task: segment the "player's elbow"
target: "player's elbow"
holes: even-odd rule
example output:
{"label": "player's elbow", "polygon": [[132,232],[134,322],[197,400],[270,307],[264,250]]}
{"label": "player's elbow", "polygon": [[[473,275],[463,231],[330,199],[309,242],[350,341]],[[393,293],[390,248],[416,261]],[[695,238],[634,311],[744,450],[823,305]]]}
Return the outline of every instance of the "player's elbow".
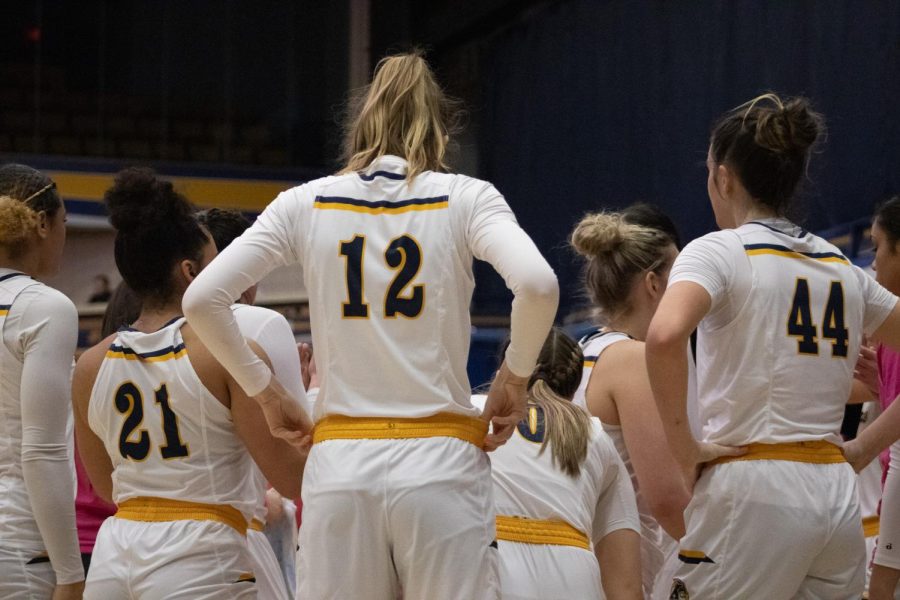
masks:
{"label": "player's elbow", "polygon": [[549,313],[555,314],[559,299],[559,286],[556,276],[550,267],[545,263],[530,272],[528,277],[523,279],[515,290],[516,299],[528,304],[542,307]]}
{"label": "player's elbow", "polygon": [[683,486],[671,486],[671,490],[661,490],[657,493],[647,494],[647,506],[650,512],[667,533],[677,540],[684,535],[685,529],[683,513],[690,499],[688,492]]}
{"label": "player's elbow", "polygon": [[645,351],[648,357],[651,356],[667,355],[673,352],[683,351],[686,347],[687,339],[690,334],[684,335],[676,329],[667,327],[663,324],[651,322],[645,341]]}
{"label": "player's elbow", "polygon": [[196,285],[192,283],[185,292],[182,299],[182,311],[188,321],[191,322],[196,321],[198,317],[202,316],[204,310],[208,305],[208,299],[203,290]]}

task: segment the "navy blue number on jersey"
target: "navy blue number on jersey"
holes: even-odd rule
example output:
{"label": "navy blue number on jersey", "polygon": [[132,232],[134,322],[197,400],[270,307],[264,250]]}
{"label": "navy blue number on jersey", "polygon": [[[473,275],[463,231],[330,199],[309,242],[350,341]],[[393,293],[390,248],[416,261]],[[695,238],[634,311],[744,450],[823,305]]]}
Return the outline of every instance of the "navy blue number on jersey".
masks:
{"label": "navy blue number on jersey", "polygon": [[415,318],[421,313],[424,302],[424,285],[413,285],[407,295],[404,291],[418,273],[421,266],[421,250],[417,242],[410,235],[403,235],[393,240],[389,245],[384,254],[387,264],[398,272],[387,291],[385,299],[385,317],[394,318],[399,314],[408,318]]}
{"label": "navy blue number on jersey", "polygon": [[114,401],[117,411],[126,415],[119,437],[119,449],[123,458],[139,461],[143,460],[147,457],[150,447],[149,433],[145,430],[140,430],[137,441],[130,440],[134,431],[143,423],[143,410],[141,394],[137,387],[132,382],[127,382],[119,386],[115,394]]}
{"label": "navy blue number on jersey", "polygon": [[[792,304],[787,321],[787,335],[797,338],[798,353],[805,355],[819,355],[819,348],[817,336],[818,330],[812,318],[809,284],[806,278],[797,278]],[[849,332],[845,325],[844,295],[841,281],[831,281],[829,293],[824,309],[822,331],[822,337],[831,341],[832,357],[847,358],[849,347]]]}
{"label": "navy blue number on jersey", "polygon": [[[400,316],[407,318],[417,318],[424,308],[425,288],[424,284],[410,285],[420,270],[422,262],[422,249],[412,236],[405,234],[391,241],[384,253],[384,257],[388,267],[397,271],[386,293],[384,303],[384,316],[391,319]],[[351,240],[341,241],[338,254],[346,259],[345,274],[348,300],[342,304],[342,314],[344,318],[360,318],[365,319],[369,317],[368,305],[365,301],[363,270],[366,238],[362,235],[355,235]]]}
{"label": "navy blue number on jersey", "polygon": [[340,255],[344,256],[346,260],[345,270],[348,295],[348,301],[343,304],[342,309],[344,318],[368,318],[368,304],[364,302],[362,268],[365,246],[365,236],[357,235],[348,241],[342,241],[340,245]]}
{"label": "navy blue number on jersey", "polygon": [[531,442],[542,444],[544,440],[545,432],[545,425],[544,412],[540,407],[534,406],[529,406],[526,414],[526,418],[520,421],[517,425],[518,432],[522,437]]}
{"label": "navy blue number on jersey", "polygon": [[[130,381],[119,386],[115,394],[115,406],[119,412],[126,415],[119,437],[119,446],[121,457],[140,462],[148,457],[151,443],[147,430],[141,430],[137,441],[130,440],[133,434],[143,421],[143,397],[139,389]],[[160,449],[161,456],[165,459],[181,458],[189,455],[189,448],[182,442],[178,427],[178,418],[169,405],[168,389],[164,383],[159,389],[155,390],[155,400],[160,406],[165,443]]]}

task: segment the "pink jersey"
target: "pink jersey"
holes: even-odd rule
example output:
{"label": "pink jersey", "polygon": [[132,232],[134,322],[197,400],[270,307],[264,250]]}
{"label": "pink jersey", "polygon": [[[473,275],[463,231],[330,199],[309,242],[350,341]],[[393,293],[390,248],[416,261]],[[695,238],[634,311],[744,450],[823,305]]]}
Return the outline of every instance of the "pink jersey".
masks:
{"label": "pink jersey", "polygon": [[106,502],[96,494],[91,484],[87,473],[76,451],[75,456],[75,463],[77,478],[77,492],[75,501],[76,515],[76,520],[80,549],[81,553],[92,553],[98,531],[104,520],[116,512],[116,506]]}
{"label": "pink jersey", "polygon": [[[880,383],[879,390],[879,397],[883,412],[897,397],[900,392],[900,353],[882,345],[878,347],[877,356]],[[883,470],[886,475],[890,461],[890,447],[881,453],[880,458]]]}

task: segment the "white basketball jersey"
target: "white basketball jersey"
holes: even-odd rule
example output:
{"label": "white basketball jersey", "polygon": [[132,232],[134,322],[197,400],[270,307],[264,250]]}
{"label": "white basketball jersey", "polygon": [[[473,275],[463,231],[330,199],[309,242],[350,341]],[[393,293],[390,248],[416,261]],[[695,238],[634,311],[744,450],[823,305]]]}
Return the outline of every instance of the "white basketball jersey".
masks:
{"label": "white basketball jersey", "polygon": [[192,367],[180,332],[185,319],[179,318],[150,334],[128,329],[120,331],[111,345],[101,366],[91,396],[88,414],[90,427],[104,443],[113,465],[113,500],[118,504],[133,497],[153,497],[208,504],[228,504],[241,511],[248,522],[252,517],[257,494],[251,475],[251,457],[234,430],[231,412],[205,388]]}
{"label": "white basketball jersey", "polygon": [[862,335],[878,328],[897,300],[852,264],[832,245],[782,219],[748,223],[736,229],[716,232],[691,242],[675,262],[669,284],[690,280],[706,288],[712,299],[712,309],[700,323],[697,366],[700,413],[705,440],[728,445],[824,440],[841,443],[839,431]]}
{"label": "white basketball jersey", "polygon": [[405,178],[406,161],[386,155],[376,160],[367,172],[325,178],[306,185],[314,196],[305,212],[304,230],[297,233],[309,300],[317,365],[324,375],[316,406],[316,415],[385,416],[424,417],[443,411],[469,415],[477,414],[468,401],[470,394],[466,368],[470,336],[469,305],[474,285],[471,253],[466,234],[480,194],[494,189],[489,184],[460,175],[426,172],[417,176],[411,184]]}
{"label": "white basketball jersey", "polygon": [[[547,447],[543,454],[539,454],[544,435],[543,411],[531,405],[526,419],[519,423],[515,432],[507,443],[491,453],[491,466],[496,514],[544,520],[562,520],[583,532],[595,543],[614,530],[628,528],[638,531],[639,527],[633,492],[627,472],[609,438],[603,431],[598,419],[590,418],[592,428],[587,457],[578,477],[572,478],[553,463],[551,447]],[[483,408],[486,396],[475,396],[471,399],[476,406]]]}
{"label": "white basketball jersey", "polygon": [[31,547],[44,545],[32,513],[23,475],[21,457],[23,433],[20,391],[23,363],[3,342],[7,337],[5,329],[7,315],[18,295],[28,287],[43,285],[24,274],[5,271],[0,280],[0,332],[5,333],[0,341],[0,540],[25,544]]}

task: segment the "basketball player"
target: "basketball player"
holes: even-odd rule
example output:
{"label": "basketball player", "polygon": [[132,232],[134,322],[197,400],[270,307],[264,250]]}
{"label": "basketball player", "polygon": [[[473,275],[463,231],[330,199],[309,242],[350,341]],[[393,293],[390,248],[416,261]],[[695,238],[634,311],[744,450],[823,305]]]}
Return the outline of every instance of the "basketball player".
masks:
{"label": "basketball player", "polygon": [[116,232],[115,260],[125,282],[141,298],[142,312],[131,328],[123,329],[86,352],[77,363],[73,385],[79,452],[97,493],[116,502],[119,511],[100,527],[84,598],[256,598],[256,592],[245,536],[258,497],[248,464],[254,459],[272,485],[288,494],[297,494],[304,458],[287,443],[271,436],[259,406],[246,396],[206,350],[179,314],[182,294],[190,281],[216,254],[213,243],[197,221],[187,200],[147,169],[127,169],[118,174],[114,185],[106,194],[107,209]]}
{"label": "basketball player", "polygon": [[[674,262],[667,289],[648,331],[646,350],[650,380],[670,446],[686,478],[693,482],[698,465],[706,463],[685,514],[687,532],[679,546],[680,565],[671,597],[718,598],[859,598],[864,584],[864,542],[855,476],[841,453],[839,431],[862,336],[867,333],[896,345],[900,340],[900,314],[896,298],[842,256],[835,247],[785,219],[799,181],[806,172],[810,150],[822,134],[822,119],[803,98],[783,99],[768,93],[723,115],[713,127],[708,158],[708,190],[717,223],[723,229],[691,242]],[[688,335],[699,325],[697,372],[703,442],[698,442],[689,431],[685,407]]]}
{"label": "basketball player", "polygon": [[[347,161],[341,174],[316,180],[282,193],[244,234],[192,284],[184,299],[185,314],[198,334],[247,391],[262,404],[274,432],[295,439],[306,435],[297,408],[242,339],[229,307],[236,297],[277,266],[301,262],[310,305],[313,342],[322,380],[316,407],[316,428],[304,483],[298,596],[305,598],[394,598],[401,586],[407,598],[493,598],[497,596],[493,506],[488,458],[481,448],[493,449],[507,440],[524,414],[525,385],[554,318],[558,297],[557,279],[528,236],[520,229],[503,197],[487,182],[444,172],[449,125],[444,97],[424,59],[416,52],[382,59],[345,136]],[[511,317],[512,341],[481,417],[471,403],[466,371],[473,258],[485,259],[499,271],[515,295]]]}
{"label": "basketball player", "polygon": [[[292,396],[305,403],[305,392],[301,378],[300,360],[291,326],[279,312],[262,307],[253,306],[256,294],[256,286],[252,286],[241,295],[238,302],[232,308],[243,336],[257,343],[271,361],[273,374]],[[252,463],[253,476],[256,482],[257,498],[254,516],[246,533],[259,600],[288,600],[288,590],[272,547],[263,531],[266,524],[266,480],[257,466]],[[250,226],[250,222],[238,211],[214,208],[198,212],[198,219],[212,237],[218,252],[223,250]]]}
{"label": "basketball player", "polygon": [[74,502],[75,488],[71,450],[71,409],[69,404],[72,363],[77,341],[77,314],[73,303],[61,293],[31,278],[54,276],[59,270],[65,239],[65,209],[51,180],[41,173],[25,165],[11,164],[0,166],[0,332],[0,482],[0,597],[14,599],[80,599],[84,577],[76,530]]}
{"label": "basketball player", "polygon": [[[894,440],[890,447],[886,477],[884,481],[878,537],[869,589],[869,598],[873,600],[894,599],[900,577],[900,505],[900,442]],[[893,197],[877,208],[872,226],[871,235],[875,256],[873,264],[876,280],[894,294],[900,293],[900,249],[900,197]],[[874,431],[863,430],[856,440],[847,444],[847,458],[852,459],[857,455],[857,448],[871,446],[872,450],[866,452],[866,457],[874,458],[885,444],[873,444],[878,438],[875,434],[882,430],[896,410],[889,408],[900,393],[900,354],[884,345],[877,348],[877,370],[879,377],[879,398],[886,411],[885,421],[880,417],[868,426]],[[854,465],[866,466],[857,460],[853,460]]]}
{"label": "basketball player", "polygon": [[[528,411],[508,443],[494,452],[491,461],[500,555],[500,579],[503,599],[581,598],[642,599],[640,575],[640,527],[632,487],[625,467],[597,420],[570,401],[580,381],[583,355],[576,342],[554,327],[544,345],[529,384]],[[480,407],[485,396],[474,396],[473,403]]]}
{"label": "basketball player", "polygon": [[574,229],[570,240],[574,249],[586,258],[585,287],[607,325],[587,343],[586,348],[594,363],[586,389],[586,404],[591,414],[599,418],[627,467],[636,494],[641,523],[641,559],[643,590],[647,598],[667,598],[677,560],[677,541],[684,533],[683,511],[691,496],[670,453],[649,384],[644,357],[644,341],[649,324],[666,288],[668,275],[677,252],[671,236],[661,230],[627,223],[621,213],[598,213],[585,216]]}

